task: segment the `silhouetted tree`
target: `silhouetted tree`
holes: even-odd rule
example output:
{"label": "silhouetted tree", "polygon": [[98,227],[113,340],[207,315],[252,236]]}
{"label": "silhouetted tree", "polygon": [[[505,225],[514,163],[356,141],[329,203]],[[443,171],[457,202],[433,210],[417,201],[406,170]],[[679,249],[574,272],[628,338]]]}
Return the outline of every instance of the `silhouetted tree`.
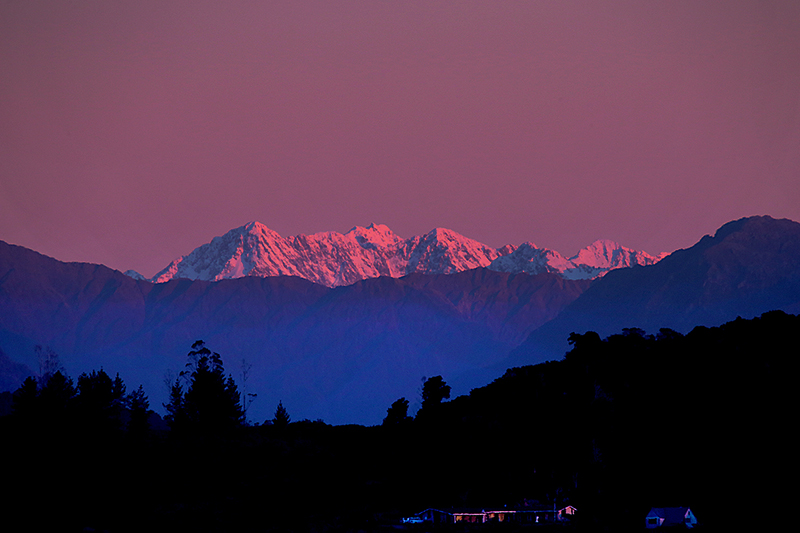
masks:
{"label": "silhouetted tree", "polygon": [[76,392],[72,379],[65,375],[60,371],[56,371],[41,388],[39,394],[39,403],[43,419],[43,423],[49,430],[58,431],[64,430],[73,423],[73,404]]}
{"label": "silhouetted tree", "polygon": [[640,328],[633,327],[631,328],[622,328],[622,334],[625,336],[633,336],[642,338],[646,337],[646,332]]}
{"label": "silhouetted tree", "polygon": [[12,395],[12,414],[20,419],[31,422],[37,419],[40,415],[40,407],[39,392],[37,380],[34,377],[30,376],[24,380],[22,384]]}
{"label": "silhouetted tree", "polygon": [[88,374],[84,373],[79,376],[77,383],[78,394],[76,399],[77,409],[81,423],[83,432],[95,434],[115,432],[121,430],[121,417],[124,406],[125,394],[125,386],[118,374],[113,381],[105,371],[101,369]]}
{"label": "silhouetted tree", "polygon": [[409,401],[404,397],[397,400],[391,405],[387,411],[387,415],[384,419],[382,425],[385,426],[397,426],[408,422],[412,419],[408,415]]}
{"label": "silhouetted tree", "polygon": [[126,387],[123,381],[119,375],[119,373],[116,373],[113,383],[112,387],[112,391],[113,401],[117,410],[120,411],[126,407],[127,407]]}
{"label": "silhouetted tree", "polygon": [[417,414],[417,418],[421,420],[428,418],[437,413],[442,402],[450,397],[451,386],[447,385],[441,376],[436,376],[426,380],[423,385],[422,392],[422,401],[420,410]]}
{"label": "silhouetted tree", "polygon": [[671,341],[683,338],[682,334],[672,329],[668,328],[660,328],[656,338],[659,341]]}
{"label": "silhouetted tree", "polygon": [[568,352],[567,357],[573,354],[577,351],[587,351],[596,350],[600,345],[602,341],[599,335],[593,331],[589,331],[584,334],[573,332],[568,336],[568,342],[573,348]]}
{"label": "silhouetted tree", "polygon": [[170,385],[170,391],[168,403],[163,405],[167,412],[164,419],[172,431],[177,430],[183,425],[184,412],[183,403],[183,388],[180,377],[176,377],[174,381]]}
{"label": "silhouetted tree", "polygon": [[273,426],[283,428],[289,425],[290,421],[290,417],[287,411],[282,404],[282,401],[280,401],[276,409],[272,422]]}
{"label": "silhouetted tree", "polygon": [[255,393],[247,393],[247,383],[252,365],[243,358],[241,362],[241,401],[244,423],[247,424],[247,411],[250,405],[258,395]]}
{"label": "silhouetted tree", "polygon": [[12,394],[12,413],[15,419],[19,422],[28,430],[39,432],[60,433],[69,430],[74,422],[76,390],[71,379],[59,371],[55,371],[44,384],[33,377],[26,378],[20,387]]}
{"label": "silhouetted tree", "polygon": [[149,409],[149,402],[144,392],[142,384],[137,389],[128,395],[128,404],[130,411],[130,419],[128,425],[128,433],[134,438],[140,438],[147,434],[149,430],[149,424],[148,419],[151,411]]}
{"label": "silhouetted tree", "polygon": [[190,360],[186,365],[188,370],[180,373],[188,382],[188,388],[182,399],[182,404],[179,409],[179,414],[182,414],[186,427],[192,430],[210,434],[227,431],[242,425],[243,415],[239,393],[235,382],[231,376],[225,377],[223,364],[219,354],[208,349],[203,341],[196,341],[188,355]]}
{"label": "silhouetted tree", "polygon": [[56,372],[61,372],[63,376],[65,372],[58,355],[53,349],[47,346],[36,345],[34,349],[37,358],[39,369],[39,377],[38,381],[40,386],[44,386],[47,382]]}
{"label": "silhouetted tree", "polygon": [[451,398],[450,397],[451,386],[447,385],[441,376],[436,376],[426,380],[423,386],[422,395],[422,409],[441,404],[443,400]]}

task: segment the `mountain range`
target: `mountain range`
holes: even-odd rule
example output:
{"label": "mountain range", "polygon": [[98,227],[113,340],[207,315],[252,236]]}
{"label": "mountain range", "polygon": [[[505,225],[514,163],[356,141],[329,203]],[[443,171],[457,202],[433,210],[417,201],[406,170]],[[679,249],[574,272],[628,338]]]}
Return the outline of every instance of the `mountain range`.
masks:
{"label": "mountain range", "polygon": [[280,400],[295,420],[321,418],[330,423],[379,423],[391,402],[403,396],[417,402],[423,378],[441,374],[459,395],[500,375],[506,368],[563,357],[569,333],[593,330],[605,336],[633,326],[654,333],[665,327],[684,333],[698,325],[713,326],[740,316],[749,318],[773,309],[800,313],[800,223],[753,216],[729,223],[691,247],[660,259],[601,241],[570,259],[529,244],[495,250],[444,229],[403,241],[384,226],[357,227],[345,234],[330,233],[284,239],[256,222],[232,231],[176,261],[149,281],[89,263],[64,263],[29,250],[0,241],[0,386],[9,390],[38,368],[35,345],[52,348],[72,376],[101,367],[110,373],[118,372],[131,389],[143,384],[154,409],[167,399],[165,381],[182,370],[192,343],[199,338],[222,355],[227,369],[247,391],[258,394],[247,415],[256,422],[269,418]]}
{"label": "mountain range", "polygon": [[[556,273],[568,279],[594,279],[616,268],[654,264],[666,254],[656,256],[624,247],[611,240],[599,240],[570,258],[528,242],[517,247],[510,245],[495,249],[447,229],[437,228],[424,235],[403,240],[384,225],[357,226],[346,233],[328,232],[284,238],[259,222],[252,222],[216,238],[175,260],[148,281],[159,283],[178,278],[211,281],[249,276],[266,277],[286,275],[300,277],[328,287],[350,285],[361,280],[383,276],[396,278],[415,273],[430,274],[450,274],[482,267],[501,272],[536,274],[544,272]],[[143,275],[129,270],[128,275],[137,279],[145,279]]]}

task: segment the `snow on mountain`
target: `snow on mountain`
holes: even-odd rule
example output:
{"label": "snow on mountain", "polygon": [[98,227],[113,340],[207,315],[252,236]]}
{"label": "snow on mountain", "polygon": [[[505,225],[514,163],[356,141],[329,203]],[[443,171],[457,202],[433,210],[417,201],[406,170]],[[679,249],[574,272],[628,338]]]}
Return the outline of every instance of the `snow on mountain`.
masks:
{"label": "snow on mountain", "polygon": [[257,221],[234,229],[174,261],[150,280],[159,283],[175,278],[183,278],[213,281],[246,276],[266,277],[283,275],[298,276],[329,287],[348,285],[364,279],[382,276],[398,277],[414,272],[430,274],[459,272],[489,265],[500,253],[496,250],[449,230],[438,228],[425,235],[405,240],[396,235],[387,226],[373,224],[365,228],[357,226],[346,233],[328,232],[284,238]]}
{"label": "snow on mountain", "polygon": [[517,249],[510,253],[497,259],[490,264],[489,268],[494,271],[513,273],[524,272],[532,275],[546,272],[555,273],[563,273],[565,269],[573,266],[567,259],[557,252],[543,248],[539,248],[531,242],[521,244]]}
{"label": "snow on mountain", "polygon": [[403,246],[404,240],[396,235],[386,225],[380,225],[372,224],[364,229],[364,227],[356,226],[346,233],[349,235],[353,235],[359,244],[366,249],[373,249]]}
{"label": "snow on mountain", "polygon": [[641,251],[632,250],[623,246],[616,242],[609,240],[602,239],[596,241],[589,246],[579,251],[575,256],[569,259],[576,265],[584,265],[600,269],[611,269],[629,267],[636,265],[647,265],[657,263],[664,255],[656,257]]}
{"label": "snow on mountain", "polygon": [[176,278],[212,281],[249,276],[267,277],[284,275],[301,277],[313,282],[330,287],[349,285],[364,279],[383,276],[400,277],[411,273],[448,274],[484,267],[500,272],[537,274],[543,272],[558,273],[568,279],[592,279],[612,269],[640,264],[652,264],[659,259],[648,254],[623,247],[612,241],[597,241],[569,259],[554,251],[537,247],[531,242],[515,247],[510,245],[495,249],[445,228],[437,228],[424,235],[405,239],[396,235],[385,225],[356,226],[346,233],[326,232],[284,238],[257,221],[234,229],[174,261],[150,280],[157,283]]}
{"label": "snow on mountain", "polygon": [[449,274],[480,267],[486,267],[501,254],[496,250],[448,229],[438,228],[423,236],[410,239],[408,248],[410,252],[407,262],[406,273]]}
{"label": "snow on mountain", "polygon": [[146,278],[141,274],[137,271],[132,269],[125,272],[124,273],[125,275],[135,280],[146,280]]}
{"label": "snow on mountain", "polygon": [[512,273],[523,272],[534,274],[545,272],[558,273],[568,279],[591,279],[602,276],[610,270],[638,265],[649,265],[657,262],[667,254],[653,256],[644,252],[630,249],[610,240],[597,240],[570,258],[566,258],[557,252],[544,248],[539,248],[531,242],[525,243],[509,254],[495,260],[489,267],[493,270]]}

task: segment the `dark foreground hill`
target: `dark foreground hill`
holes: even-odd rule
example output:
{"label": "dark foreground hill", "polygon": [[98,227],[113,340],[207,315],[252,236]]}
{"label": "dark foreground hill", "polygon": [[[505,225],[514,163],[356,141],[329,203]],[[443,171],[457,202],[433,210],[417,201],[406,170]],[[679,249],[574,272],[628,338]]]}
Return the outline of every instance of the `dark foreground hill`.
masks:
{"label": "dark foreground hill", "polygon": [[[375,278],[332,290],[295,277],[245,278],[215,282],[175,280],[159,284],[136,280],[100,265],[63,263],[20,247],[0,243],[0,348],[8,357],[0,369],[9,368],[9,388],[17,387],[22,363],[34,374],[38,369],[34,346],[52,347],[70,375],[101,368],[120,375],[135,387],[142,383],[158,407],[166,398],[165,378],[181,371],[192,342],[201,339],[222,356],[227,369],[248,392],[259,394],[248,415],[258,422],[272,415],[279,400],[297,417],[335,422],[378,423],[390,403],[402,396],[414,397],[425,376],[476,373],[460,393],[489,381],[493,376],[479,370],[502,359],[534,329],[552,318],[588,286],[589,281],[570,281],[555,275],[506,274],[480,269],[449,275],[413,275],[402,278]],[[242,382],[243,367],[250,368],[247,383]]]}
{"label": "dark foreground hill", "polygon": [[[163,432],[86,423],[86,419],[112,421],[101,404],[88,386],[75,397],[16,393],[14,415],[0,418],[7,460],[5,474],[11,487],[0,527],[8,530],[115,531],[243,531],[391,531],[400,527],[400,519],[428,508],[516,509],[536,501],[546,507],[572,505],[579,510],[569,526],[541,531],[641,531],[650,506],[691,506],[704,531],[775,531],[791,506],[785,480],[794,476],[794,373],[800,317],[775,311],[752,320],[741,319],[713,328],[697,327],[685,336],[666,328],[652,336],[631,328],[603,339],[594,333],[571,336],[572,348],[564,360],[510,369],[494,382],[448,402],[428,404],[414,420],[399,418],[378,427],[334,426],[312,421],[204,431],[200,421]],[[514,524],[488,524],[474,527],[436,527],[442,531],[539,531],[538,526],[515,528]],[[427,532],[427,524],[409,528]]]}

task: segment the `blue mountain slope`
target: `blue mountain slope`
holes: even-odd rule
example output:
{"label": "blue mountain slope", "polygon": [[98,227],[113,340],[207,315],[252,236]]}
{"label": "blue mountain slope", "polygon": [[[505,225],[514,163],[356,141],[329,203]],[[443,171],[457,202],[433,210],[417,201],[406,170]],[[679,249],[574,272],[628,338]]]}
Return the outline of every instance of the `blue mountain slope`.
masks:
{"label": "blue mountain slope", "polygon": [[173,280],[159,285],[133,279],[103,266],[60,262],[25,249],[0,242],[0,346],[12,360],[37,369],[33,346],[39,344],[54,348],[70,375],[99,368],[119,373],[132,389],[142,383],[156,409],[166,399],[165,377],[181,372],[191,345],[197,338],[222,355],[227,369],[238,380],[244,365],[252,365],[246,390],[259,394],[248,415],[259,422],[271,415],[280,399],[295,419],[320,418],[333,423],[379,423],[391,403],[403,395],[413,401],[423,377],[441,374],[451,380],[468,371],[480,376],[463,387],[483,385],[493,377],[479,370],[500,360],[531,331],[553,317],[587,287],[589,282],[565,280],[555,275],[534,276],[499,273],[481,269],[450,275],[413,275],[402,278],[374,278],[333,290],[297,277],[243,278],[216,282]]}
{"label": "blue mountain slope", "polygon": [[571,332],[595,331],[603,337],[631,327],[641,328],[649,333],[657,333],[660,328],[668,328],[685,333],[697,325],[715,326],[737,318],[753,318],[765,312],[778,309],[791,313],[800,313],[800,224],[789,220],[763,216],[745,218],[725,224],[713,236],[706,236],[690,248],[677,251],[654,265],[613,271],[597,281],[556,318],[531,334],[503,365],[512,366],[561,358],[568,349],[567,339]]}

